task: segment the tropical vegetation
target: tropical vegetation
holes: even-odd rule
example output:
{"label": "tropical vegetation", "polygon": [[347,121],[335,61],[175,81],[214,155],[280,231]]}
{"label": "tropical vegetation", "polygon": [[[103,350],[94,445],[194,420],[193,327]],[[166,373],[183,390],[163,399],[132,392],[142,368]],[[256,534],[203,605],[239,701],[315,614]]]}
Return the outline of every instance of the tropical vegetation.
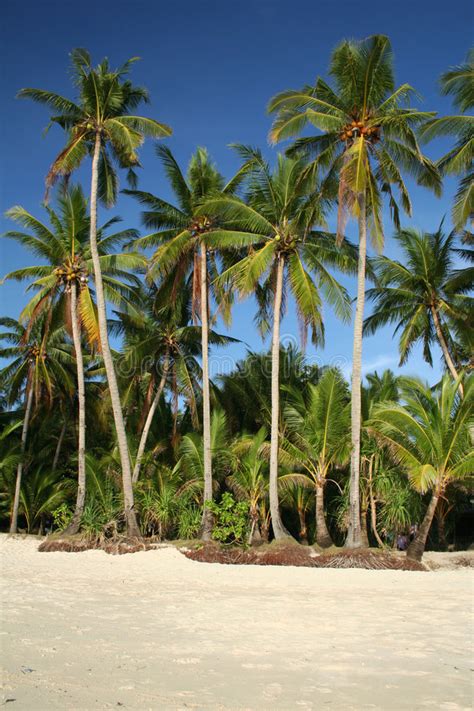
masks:
{"label": "tropical vegetation", "polygon": [[[331,55],[329,77],[277,95],[270,102],[272,142],[294,139],[273,161],[256,147],[233,145],[240,166],[229,180],[222,175],[205,148],[197,148],[184,170],[163,140],[172,134],[169,126],[136,112],[149,94],[128,79],[135,57],[116,70],[105,59],[95,67],[86,49],[72,51],[74,99],[41,89],[22,89],[18,96],[40,102],[50,111],[50,124],[63,130],[66,142],[46,175],[46,201],[38,213],[16,204],[5,213],[12,226],[1,238],[18,242],[32,261],[2,277],[26,283],[28,299],[16,317],[0,317],[0,523],[11,532],[59,533],[99,541],[109,537],[212,540],[222,545],[251,546],[291,537],[324,550],[335,546],[393,548],[412,531],[407,556],[420,561],[426,547],[469,544],[460,519],[472,515],[470,493],[474,471],[472,237],[469,231],[473,217],[472,51],[465,63],[446,72],[441,79],[442,92],[451,95],[459,115],[446,117],[417,108],[413,87],[396,83],[390,39],[378,35],[360,41],[344,40]],[[392,325],[403,365],[420,346],[428,369],[440,355],[440,382],[384,372],[363,374],[362,338]],[[271,341],[269,351],[250,352],[226,374],[212,373],[210,353],[233,342],[231,321],[236,298],[253,300],[256,329]],[[434,233],[402,224],[402,213],[413,215],[406,177],[440,195],[444,176],[453,174],[460,180],[451,216]],[[322,350],[330,315],[354,326],[351,384],[344,369],[312,362],[306,346]],[[98,203],[111,210],[117,200],[119,170],[125,169],[129,186],[121,192],[142,207],[141,224],[122,228],[117,214],[98,225]],[[160,140],[155,149],[167,182],[151,193],[138,189],[139,150],[145,139]],[[455,137],[455,145],[440,159],[424,156],[420,144],[441,135]],[[294,310],[300,329],[300,346],[285,346],[281,338],[282,317]],[[389,256],[382,255],[384,202],[395,227]],[[77,170],[85,162],[90,170],[90,185],[81,187]],[[351,218],[358,224],[358,242],[354,245],[345,234]],[[366,246],[369,233],[376,256]],[[372,311],[363,320],[366,300]]]}

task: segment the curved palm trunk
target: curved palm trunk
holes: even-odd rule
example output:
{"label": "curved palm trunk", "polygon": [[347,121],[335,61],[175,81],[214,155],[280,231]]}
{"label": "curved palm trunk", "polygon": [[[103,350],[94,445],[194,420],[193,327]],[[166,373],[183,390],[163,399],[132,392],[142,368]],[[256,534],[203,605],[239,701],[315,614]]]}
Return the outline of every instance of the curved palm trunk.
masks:
{"label": "curved palm trunk", "polygon": [[446,507],[438,506],[436,510],[436,514],[438,533],[438,540],[439,546],[441,551],[448,551],[448,544],[446,534],[446,517],[449,511]]}
{"label": "curved palm trunk", "polygon": [[156,410],[163,392],[166,381],[169,368],[169,357],[167,353],[163,365],[162,379],[161,379],[158,388],[152,401],[144,424],[140,440],[133,472],[132,481],[134,484],[138,481],[141,465],[146,444],[153,419]]}
{"label": "curved palm trunk", "polygon": [[128,535],[139,537],[140,533],[135,514],[131,467],[122,409],[116,376],[108,337],[106,308],[102,278],[97,242],[97,201],[98,167],[101,143],[100,134],[97,132],[92,163],[90,213],[90,243],[94,272],[98,313],[99,329],[102,352],[111,401],[121,463],[125,521]]}
{"label": "curved palm trunk", "polygon": [[279,368],[280,346],[280,317],[283,286],[284,257],[281,253],[278,260],[276,279],[274,302],[272,345],[271,397],[271,435],[270,458],[269,488],[270,510],[272,526],[275,539],[280,540],[289,536],[281,520],[279,508],[278,483],[278,459],[279,437]]}
{"label": "curved palm trunk", "polygon": [[[447,366],[454,380],[456,380],[459,376],[451,356],[441,325],[437,309],[433,306],[431,310],[437,336]],[[459,391],[462,398],[464,395],[464,391],[461,382],[459,385]]]}
{"label": "curved palm trunk", "polygon": [[212,501],[212,465],[211,442],[210,398],[209,375],[209,364],[208,359],[209,355],[208,340],[208,299],[207,276],[207,252],[205,244],[201,243],[200,269],[201,285],[200,303],[201,309],[202,366],[203,421],[203,450],[204,480],[203,511],[201,535],[202,540],[211,540],[213,520],[211,511],[207,508],[206,503]]}
{"label": "curved palm trunk", "polygon": [[373,491],[373,465],[374,461],[372,455],[369,462],[369,497],[370,505],[371,527],[373,533],[379,546],[383,549],[384,545],[382,539],[381,539],[377,529],[377,518],[376,503]]}
{"label": "curved palm trunk", "polygon": [[326,524],[324,508],[324,484],[316,487],[315,506],[315,516],[316,530],[315,543],[322,548],[328,548],[332,546],[333,542]]}
{"label": "curved palm trunk", "polygon": [[22,430],[21,441],[21,457],[17,467],[17,471],[14,498],[9,533],[13,534],[17,533],[18,515],[21,488],[21,484],[24,464],[24,457],[26,449],[27,436],[33,401],[33,384],[29,378],[29,388],[27,382],[27,391],[25,413]]}
{"label": "curved palm trunk", "polygon": [[356,312],[354,326],[352,377],[351,398],[351,442],[350,489],[349,525],[345,545],[349,548],[356,548],[361,547],[360,501],[360,489],[359,485],[360,469],[360,443],[361,421],[361,376],[362,354],[362,336],[365,294],[366,248],[367,235],[365,194],[360,199],[359,230],[359,245]]}
{"label": "curved palm trunk", "polygon": [[429,531],[430,530],[435,513],[439,498],[439,493],[433,493],[422,523],[415,538],[410,544],[407,550],[407,557],[417,561],[421,561],[424,552]]}
{"label": "curved palm trunk", "polygon": [[77,306],[77,286],[76,282],[72,282],[70,304],[72,331],[76,360],[78,391],[78,484],[75,509],[73,517],[70,523],[65,530],[65,534],[76,534],[79,530],[84,509],[86,490],[86,473],[85,450],[86,443],[85,398],[85,384],[83,358]]}

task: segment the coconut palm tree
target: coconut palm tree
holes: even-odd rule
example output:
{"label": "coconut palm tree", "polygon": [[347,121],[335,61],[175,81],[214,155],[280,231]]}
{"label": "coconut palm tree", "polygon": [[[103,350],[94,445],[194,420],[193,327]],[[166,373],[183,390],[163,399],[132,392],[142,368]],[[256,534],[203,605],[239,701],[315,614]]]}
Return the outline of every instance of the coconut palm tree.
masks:
{"label": "coconut palm tree", "polygon": [[[373,535],[380,546],[384,545],[378,531],[377,522],[377,516],[380,512],[381,505],[396,499],[400,502],[403,497],[399,496],[399,473],[393,471],[394,465],[386,449],[380,445],[366,427],[372,411],[376,404],[386,401],[399,401],[399,378],[390,370],[385,370],[380,376],[376,371],[366,375],[367,386],[362,386],[362,409],[361,456],[360,468],[361,472],[360,488],[361,500],[361,522],[363,541],[364,545],[369,545],[367,526],[367,514],[370,513],[370,522]],[[364,530],[366,532],[364,541]]]}
{"label": "coconut palm tree", "polygon": [[289,155],[306,157],[310,171],[328,171],[328,177],[338,180],[338,236],[351,213],[358,221],[359,237],[359,262],[353,348],[351,425],[352,431],[350,520],[346,543],[348,547],[360,547],[359,476],[360,456],[362,336],[366,268],[367,228],[376,248],[380,250],[383,244],[382,209],[383,196],[387,197],[394,224],[398,230],[400,225],[397,191],[404,211],[411,215],[411,201],[401,173],[413,176],[421,183],[440,191],[440,179],[434,165],[421,153],[414,129],[435,114],[420,111],[407,105],[413,90],[407,83],[395,88],[392,51],[389,39],[381,35],[375,35],[361,41],[345,40],[333,51],[330,67],[333,87],[319,77],[314,86],[305,85],[302,89],[280,93],[271,100],[269,110],[277,113],[270,136],[273,143],[299,134],[309,125],[318,129],[321,134],[297,139],[288,151]]}
{"label": "coconut palm tree", "polygon": [[[177,391],[173,394],[176,401],[179,395],[186,397],[194,423],[198,426],[196,406],[196,387],[200,369],[196,360],[201,353],[201,329],[193,325],[191,320],[192,300],[192,287],[191,280],[182,284],[173,301],[170,301],[168,292],[176,276],[172,274],[172,278],[159,286],[152,285],[142,291],[139,308],[132,314],[119,314],[124,338],[124,346],[121,363],[127,373],[130,384],[126,391],[131,390],[131,384],[133,380],[130,376],[134,370],[142,381],[146,374],[147,389],[145,398],[143,415],[140,421],[141,431],[133,472],[133,484],[138,481],[147,441],[155,413],[170,376]],[[209,344],[221,346],[235,339],[223,336],[211,330],[209,334]]]}
{"label": "coconut palm tree", "polygon": [[[231,431],[235,434],[243,432],[256,433],[264,425],[269,431],[271,424],[271,353],[267,352],[260,353],[248,352],[245,358],[237,362],[234,370],[219,377],[220,387],[216,394],[219,404],[225,411]],[[297,389],[305,389],[309,383],[316,384],[320,378],[321,368],[316,364],[308,364],[303,353],[293,344],[280,348],[280,409],[282,414],[286,401],[288,392]]]}
{"label": "coconut palm tree", "polygon": [[[78,402],[78,484],[75,513],[66,532],[72,534],[78,531],[85,501],[86,474],[85,457],[86,434],[85,419],[85,384],[83,350],[81,331],[85,329],[90,346],[94,347],[100,345],[94,294],[89,282],[93,269],[89,238],[90,221],[87,212],[87,203],[80,187],[76,186],[60,194],[57,201],[57,210],[46,207],[50,222],[50,227],[20,206],[16,206],[7,211],[6,216],[28,231],[8,231],[3,236],[15,240],[41,258],[41,264],[22,268],[7,274],[5,279],[30,280],[28,289],[36,292],[21,313],[20,321],[31,323],[49,309],[57,309],[62,316],[66,328],[73,340],[76,362]],[[106,231],[120,219],[115,217],[103,227],[98,229],[97,242],[105,296],[116,305],[131,308],[132,288],[135,281],[130,271],[144,264],[144,260],[140,255],[129,252],[111,254],[110,249],[136,236],[135,230],[123,230],[107,236]]]}
{"label": "coconut palm tree", "polygon": [[[207,249],[204,238],[212,225],[207,215],[197,210],[204,200],[214,194],[222,192],[231,194],[239,184],[245,171],[244,167],[227,185],[204,149],[199,147],[190,160],[186,176],[181,170],[171,151],[166,147],[158,146],[156,150],[176,199],[176,205],[143,191],[125,190],[147,208],[142,214],[143,225],[155,231],[136,241],[135,245],[143,247],[158,247],[151,258],[150,276],[167,278],[172,272],[175,276],[170,298],[174,300],[185,278],[192,273],[193,285],[192,313],[195,321],[198,313],[201,325],[202,343],[202,397],[203,411],[202,422],[204,441],[204,502],[212,500],[212,464],[210,422],[209,349],[209,283],[215,278],[217,271],[216,254]],[[202,532],[203,539],[210,540],[212,525],[212,515],[210,510],[204,505]],[[228,307],[229,302],[222,290],[217,295],[217,302],[223,316],[228,319],[229,315]]]}
{"label": "coconut palm tree", "polygon": [[416,560],[421,560],[439,499],[443,497],[447,484],[471,477],[474,470],[474,451],[472,444],[474,378],[465,382],[463,399],[459,393],[458,382],[445,375],[439,387],[435,391],[417,379],[405,379],[401,389],[403,403],[382,403],[374,408],[369,425],[371,431],[388,447],[392,454],[406,470],[411,484],[422,493],[431,491],[430,501],[417,535],[408,548],[407,556]]}
{"label": "coconut palm tree", "polygon": [[429,121],[422,131],[423,140],[430,140],[437,137],[449,135],[456,138],[456,145],[437,162],[437,167],[443,175],[457,175],[461,177],[452,210],[452,220],[456,229],[461,230],[474,216],[474,172],[473,168],[474,150],[474,117],[467,112],[472,112],[474,105],[474,48],[471,48],[463,64],[453,67],[441,76],[441,90],[443,95],[452,95],[455,108],[459,111],[461,115],[453,115],[439,118]]}
{"label": "coconut palm tree", "polygon": [[96,67],[92,66],[89,53],[83,49],[76,49],[71,53],[73,78],[79,97],[77,103],[55,93],[39,89],[27,88],[20,91],[19,96],[44,104],[52,111],[51,124],[57,124],[67,132],[67,144],[55,158],[46,179],[46,185],[48,190],[60,176],[68,177],[89,154],[92,160],[90,206],[90,248],[95,282],[101,347],[110,395],[121,461],[124,497],[125,519],[128,533],[134,537],[140,534],[134,510],[131,467],[116,375],[108,338],[106,304],[97,239],[97,199],[102,199],[108,206],[114,202],[117,189],[117,176],[114,164],[128,169],[130,180],[135,181],[134,167],[139,166],[138,151],[146,136],[156,138],[171,135],[171,129],[153,119],[135,115],[133,111],[144,101],[148,101],[148,93],[144,88],[135,86],[125,77],[136,58],[131,59],[118,69],[112,71],[106,58]]}
{"label": "coconut palm tree", "polygon": [[8,344],[0,349],[0,358],[12,359],[7,365],[0,370],[0,382],[8,392],[8,403],[13,404],[23,397],[24,409],[19,462],[17,466],[15,488],[10,521],[10,533],[15,534],[17,530],[23,473],[26,465],[26,454],[28,433],[33,410],[42,399],[46,400],[51,406],[55,390],[67,390],[71,393],[72,385],[71,376],[67,367],[71,365],[72,358],[65,343],[63,329],[54,328],[49,318],[36,321],[31,328],[27,329],[19,322],[12,318],[1,317],[0,325],[7,330],[0,333],[0,341]]}
{"label": "coconut palm tree", "polygon": [[[178,449],[179,459],[176,465],[177,472],[181,474],[185,480],[194,486],[198,486],[202,491],[202,504],[207,505],[204,498],[205,484],[204,474],[205,466],[205,460],[204,455],[205,449],[204,434],[192,432],[185,434],[182,438]],[[229,456],[229,439],[225,414],[220,410],[215,409],[212,414],[210,431],[211,437],[211,452],[214,457],[215,473],[223,474],[228,466]],[[213,481],[213,489],[218,489],[219,485],[215,475]]]}
{"label": "coconut palm tree", "polygon": [[263,426],[255,435],[244,434],[236,438],[230,447],[230,468],[232,473],[226,478],[226,484],[239,501],[246,501],[249,505],[249,526],[248,545],[262,540],[261,527],[260,514],[262,509],[262,504],[268,496],[268,459],[265,446],[267,434]]}
{"label": "coconut palm tree", "polygon": [[300,543],[308,545],[308,534],[307,517],[314,503],[313,491],[304,484],[296,480],[285,480],[280,476],[281,501],[283,506],[287,507],[297,515],[299,527],[298,536]]}
{"label": "coconut palm tree", "polygon": [[289,536],[281,521],[278,500],[279,397],[280,320],[286,292],[290,291],[295,299],[304,342],[308,329],[311,329],[313,343],[323,343],[324,331],[322,312],[322,294],[340,318],[347,319],[350,315],[350,307],[346,291],[327,268],[336,267],[347,271],[355,268],[356,256],[354,248],[345,241],[339,250],[332,234],[315,230],[315,226],[324,224],[324,213],[330,202],[321,191],[312,174],[302,175],[303,162],[279,156],[273,173],[259,151],[240,146],[240,151],[248,167],[248,188],[245,201],[234,197],[217,197],[206,201],[204,210],[213,212],[220,222],[206,237],[208,248],[232,244],[236,247],[252,247],[248,255],[227,269],[219,278],[222,283],[231,284],[243,295],[255,294],[259,307],[257,319],[262,333],[268,332],[272,318],[272,338],[270,492],[270,504],[273,532],[277,539]]}
{"label": "coconut palm tree", "polygon": [[459,323],[464,315],[465,328],[473,314],[474,302],[469,293],[474,285],[474,268],[459,269],[459,259],[462,254],[456,247],[456,233],[444,234],[441,226],[435,233],[422,233],[414,229],[401,229],[395,236],[402,253],[400,261],[381,256],[373,261],[377,279],[376,286],[367,292],[367,296],[374,304],[372,315],[364,322],[364,333],[374,334],[377,329],[390,323],[395,324],[395,333],[399,335],[400,365],[405,363],[414,345],[420,341],[423,345],[424,359],[432,366],[432,344],[436,340],[441,349],[446,366],[454,379],[458,380],[458,372],[454,360],[450,324],[454,319]]}
{"label": "coconut palm tree", "polygon": [[291,482],[303,485],[314,492],[316,524],[315,542],[323,548],[330,547],[333,543],[326,524],[324,509],[324,491],[327,480],[333,467],[344,463],[349,454],[350,414],[350,402],[348,389],[339,371],[335,369],[327,369],[316,386],[309,385],[307,393],[296,391],[290,394],[290,403],[285,407],[284,414],[286,429],[282,447],[292,465],[301,468],[302,472],[291,472],[280,477],[281,483]]}

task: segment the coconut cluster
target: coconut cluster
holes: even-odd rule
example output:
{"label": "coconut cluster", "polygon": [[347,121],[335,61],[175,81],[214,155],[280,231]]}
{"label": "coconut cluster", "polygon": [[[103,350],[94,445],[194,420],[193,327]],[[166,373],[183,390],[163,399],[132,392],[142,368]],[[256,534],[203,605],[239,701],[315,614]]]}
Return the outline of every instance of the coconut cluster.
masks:
{"label": "coconut cluster", "polygon": [[370,119],[367,115],[364,121],[358,120],[354,120],[346,125],[343,129],[340,135],[340,139],[346,142],[351,142],[355,137],[361,136],[373,143],[377,142],[380,138],[380,126],[368,126],[367,123]]}
{"label": "coconut cluster", "polygon": [[82,263],[80,257],[76,257],[73,261],[69,261],[63,264],[62,266],[55,269],[55,274],[59,285],[64,286],[67,292],[69,292],[71,288],[71,284],[74,282],[78,284],[83,289],[87,283],[89,279],[87,270]]}
{"label": "coconut cluster", "polygon": [[189,227],[189,231],[191,232],[192,236],[197,236],[206,232],[211,228],[212,224],[211,220],[204,216],[200,218],[192,221]]}
{"label": "coconut cluster", "polygon": [[28,360],[31,364],[36,361],[39,356],[44,360],[48,359],[47,358],[47,353],[41,349],[38,344],[33,344],[28,350]]}

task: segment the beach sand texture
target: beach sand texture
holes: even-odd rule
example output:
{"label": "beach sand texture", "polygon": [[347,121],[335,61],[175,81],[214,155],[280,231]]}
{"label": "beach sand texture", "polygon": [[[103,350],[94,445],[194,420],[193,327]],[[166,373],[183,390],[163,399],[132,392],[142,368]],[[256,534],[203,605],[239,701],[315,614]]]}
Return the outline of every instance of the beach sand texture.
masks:
{"label": "beach sand texture", "polygon": [[37,538],[14,539],[0,536],[2,590],[1,607],[2,694],[0,701],[9,711],[64,709],[190,709],[227,711],[292,709],[472,709],[473,634],[472,617],[473,571],[466,568],[425,573],[392,571],[341,570],[215,565],[190,561],[172,547],[116,557],[97,550],[80,553],[37,553]]}

